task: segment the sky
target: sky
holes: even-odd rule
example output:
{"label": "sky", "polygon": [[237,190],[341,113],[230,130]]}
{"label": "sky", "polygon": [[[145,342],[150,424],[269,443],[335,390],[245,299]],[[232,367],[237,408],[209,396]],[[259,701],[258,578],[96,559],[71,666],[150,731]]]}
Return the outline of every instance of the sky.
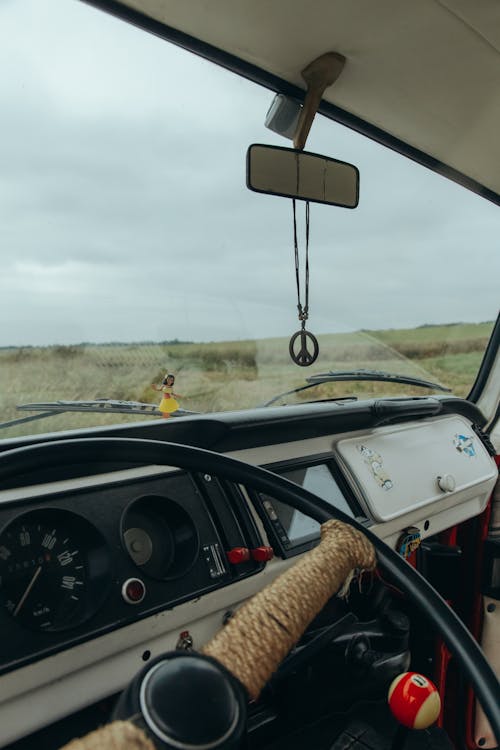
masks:
{"label": "sky", "polygon": [[[2,0],[0,7],[0,95],[2,120],[0,146],[0,346],[40,345],[89,341],[225,340],[289,335],[298,328],[291,201],[253,193],[245,187],[245,153],[252,142],[291,146],[291,142],[265,129],[264,120],[274,94],[75,0]],[[320,116],[313,125],[306,149],[357,164],[361,174],[360,205],[354,210],[311,205],[309,328],[317,333],[495,319],[498,309],[500,214],[497,207],[462,188]],[[304,231],[302,216],[299,225],[303,269]]]}

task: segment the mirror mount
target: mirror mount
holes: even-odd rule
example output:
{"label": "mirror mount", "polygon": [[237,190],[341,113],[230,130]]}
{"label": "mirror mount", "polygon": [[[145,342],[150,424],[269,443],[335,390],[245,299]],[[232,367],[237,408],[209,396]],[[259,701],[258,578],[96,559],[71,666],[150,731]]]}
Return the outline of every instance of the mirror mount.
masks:
{"label": "mirror mount", "polygon": [[344,56],[335,52],[330,52],[322,55],[308,65],[301,74],[307,86],[307,92],[294,137],[294,148],[300,150],[304,149],[311,126],[320,104],[325,89],[335,82],[343,70],[346,60]]}

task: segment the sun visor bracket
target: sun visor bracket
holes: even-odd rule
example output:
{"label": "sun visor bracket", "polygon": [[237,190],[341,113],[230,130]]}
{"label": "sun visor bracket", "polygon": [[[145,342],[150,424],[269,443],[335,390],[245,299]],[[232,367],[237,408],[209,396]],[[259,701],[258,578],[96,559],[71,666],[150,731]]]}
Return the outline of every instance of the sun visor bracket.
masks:
{"label": "sun visor bracket", "polygon": [[293,140],[295,148],[300,150],[304,149],[311,126],[320,104],[324,91],[335,82],[343,70],[346,60],[344,56],[335,52],[330,52],[322,55],[309,64],[301,73],[308,88]]}

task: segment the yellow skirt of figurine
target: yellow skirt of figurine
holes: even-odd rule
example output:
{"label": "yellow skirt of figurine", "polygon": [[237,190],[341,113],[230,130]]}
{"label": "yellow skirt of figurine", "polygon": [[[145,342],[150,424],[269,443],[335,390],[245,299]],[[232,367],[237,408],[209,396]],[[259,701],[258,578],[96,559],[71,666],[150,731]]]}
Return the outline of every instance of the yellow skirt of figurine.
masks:
{"label": "yellow skirt of figurine", "polygon": [[162,413],[166,413],[171,414],[179,409],[179,405],[176,399],[168,394],[164,394],[162,399],[159,405],[159,409]]}

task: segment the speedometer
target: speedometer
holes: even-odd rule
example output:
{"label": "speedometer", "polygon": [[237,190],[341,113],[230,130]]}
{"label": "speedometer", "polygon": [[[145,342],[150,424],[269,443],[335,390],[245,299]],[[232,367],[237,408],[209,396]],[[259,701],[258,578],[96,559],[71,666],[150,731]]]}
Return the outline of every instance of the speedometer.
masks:
{"label": "speedometer", "polygon": [[96,600],[95,585],[102,586],[102,581],[94,581],[94,558],[97,550],[102,550],[102,544],[96,544],[98,533],[86,520],[66,511],[47,509],[23,514],[12,521],[0,535],[0,594],[3,605],[16,621],[30,628],[43,631],[58,631],[77,626],[94,612]]}

